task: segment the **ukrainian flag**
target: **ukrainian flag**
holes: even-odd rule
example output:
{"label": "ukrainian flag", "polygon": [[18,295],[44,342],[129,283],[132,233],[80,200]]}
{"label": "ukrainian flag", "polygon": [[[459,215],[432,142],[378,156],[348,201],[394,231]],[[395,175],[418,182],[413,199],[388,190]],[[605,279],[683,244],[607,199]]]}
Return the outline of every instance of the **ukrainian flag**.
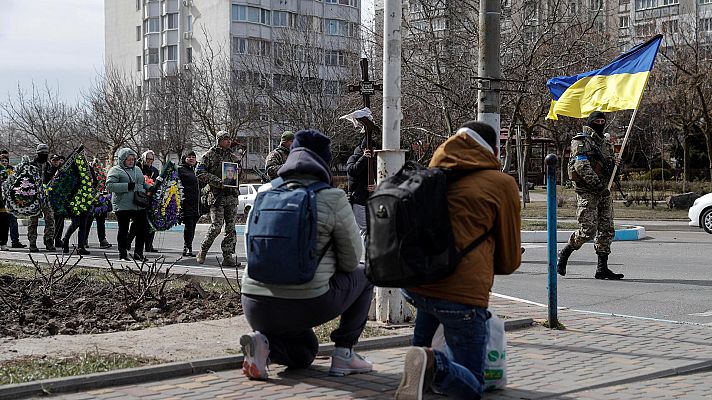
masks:
{"label": "ukrainian flag", "polygon": [[600,111],[607,112],[628,109],[637,109],[662,39],[662,35],[658,35],[642,44],[638,45],[614,59],[610,64],[600,69],[572,76],[565,76],[552,78],[547,82],[547,86],[553,97],[547,119],[558,120],[557,115],[561,115],[579,118],[584,118],[594,111]]}

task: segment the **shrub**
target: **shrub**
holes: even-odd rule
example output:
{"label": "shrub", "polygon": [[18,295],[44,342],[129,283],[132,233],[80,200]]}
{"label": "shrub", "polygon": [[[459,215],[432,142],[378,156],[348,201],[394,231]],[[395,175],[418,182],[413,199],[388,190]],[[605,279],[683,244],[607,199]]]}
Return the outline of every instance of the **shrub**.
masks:
{"label": "shrub", "polygon": [[651,174],[653,180],[657,181],[663,179],[663,173],[665,180],[669,180],[673,179],[673,173],[669,169],[655,168],[651,171],[647,172],[641,175],[640,178],[641,180],[648,181],[651,179]]}

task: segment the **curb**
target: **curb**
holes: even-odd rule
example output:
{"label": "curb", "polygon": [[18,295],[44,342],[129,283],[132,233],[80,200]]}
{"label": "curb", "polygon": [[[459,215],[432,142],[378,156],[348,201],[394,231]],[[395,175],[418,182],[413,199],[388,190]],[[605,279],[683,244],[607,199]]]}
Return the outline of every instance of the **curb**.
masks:
{"label": "curb", "polygon": [[[641,240],[647,237],[645,229],[643,226],[628,226],[621,229],[616,229],[615,234],[614,241],[630,241]],[[521,241],[524,243],[548,243],[548,231],[521,231]],[[574,231],[572,230],[557,230],[557,243],[567,243],[569,238]]]}
{"label": "curb", "polygon": [[[19,384],[5,385],[0,386],[0,400],[11,400],[36,396],[92,390],[109,387],[163,380],[204,373],[241,368],[244,356],[227,356],[191,361],[175,362],[143,367],[124,369],[71,377],[57,378]],[[387,348],[410,346],[411,333],[398,335],[365,339],[354,346],[354,350],[373,350]],[[530,318],[505,320],[505,332],[530,326],[535,322]],[[319,345],[318,355],[325,355],[330,353],[334,347],[333,343]]]}

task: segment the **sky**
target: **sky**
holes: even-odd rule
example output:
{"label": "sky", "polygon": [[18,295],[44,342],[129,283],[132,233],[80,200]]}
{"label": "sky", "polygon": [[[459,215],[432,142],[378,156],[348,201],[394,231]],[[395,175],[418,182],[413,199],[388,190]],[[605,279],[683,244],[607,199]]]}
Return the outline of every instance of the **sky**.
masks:
{"label": "sky", "polygon": [[39,86],[44,86],[45,82],[59,94],[60,98],[69,101],[75,101],[95,80],[99,72],[103,71],[104,59],[104,29],[103,0],[0,0],[2,4],[0,8],[0,48],[3,54],[0,58],[0,101],[6,100],[9,92],[14,96],[17,91],[18,84],[24,88],[30,88],[33,81]]}
{"label": "sky", "polygon": [[[90,87],[104,67],[104,27],[103,0],[0,0],[0,47],[3,55],[0,59],[0,101],[5,101],[9,95],[15,97],[18,85],[25,89],[31,88],[33,81],[36,86],[43,87],[46,82],[64,101],[75,102],[81,95],[82,91]],[[373,0],[362,0],[364,20],[372,19],[373,7]]]}

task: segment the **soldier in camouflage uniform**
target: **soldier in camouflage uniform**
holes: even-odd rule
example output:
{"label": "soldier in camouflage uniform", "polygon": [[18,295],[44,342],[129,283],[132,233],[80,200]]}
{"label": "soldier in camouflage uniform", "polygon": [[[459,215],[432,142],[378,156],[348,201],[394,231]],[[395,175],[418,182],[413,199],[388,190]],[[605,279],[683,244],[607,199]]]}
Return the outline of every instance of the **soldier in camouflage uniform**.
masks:
{"label": "soldier in camouflage uniform", "polygon": [[294,133],[291,131],[286,131],[281,135],[280,144],[275,150],[270,152],[266,158],[266,173],[272,181],[278,177],[277,173],[280,167],[285,163],[290,151],[290,149],[294,139]]}
{"label": "soldier in camouflage uniform", "polygon": [[605,140],[603,131],[606,123],[606,115],[599,111],[595,111],[589,115],[582,133],[576,134],[571,143],[571,159],[569,163],[569,174],[573,182],[577,197],[577,214],[580,228],[571,235],[567,245],[560,251],[557,270],[560,275],[565,276],[567,260],[572,252],[579,249],[586,242],[594,238],[594,247],[598,257],[597,270],[595,274],[595,279],[606,279],[617,280],[622,279],[625,275],[612,272],[608,267],[608,257],[611,251],[610,246],[615,233],[613,221],[614,217],[612,199],[608,186],[614,162],[613,149],[609,142]]}
{"label": "soldier in camouflage uniform", "polygon": [[[36,151],[36,156],[31,164],[37,167],[41,179],[43,184],[48,184],[56,171],[48,161],[49,155],[49,148],[47,144],[38,144]],[[55,251],[54,238],[55,225],[54,212],[46,198],[42,201],[41,208],[45,224],[43,242],[47,251]],[[39,250],[36,243],[38,235],[37,230],[39,222],[39,215],[30,218],[27,233],[28,239],[30,243],[29,252],[38,252]]]}
{"label": "soldier in camouflage uniform", "polygon": [[196,169],[196,176],[200,182],[207,185],[211,224],[196,259],[198,263],[203,264],[205,260],[207,253],[215,239],[221,232],[223,225],[225,225],[225,236],[221,244],[224,259],[223,266],[233,266],[237,265],[235,260],[236,236],[235,226],[239,192],[238,188],[224,187],[222,176],[222,162],[229,162],[237,163],[239,159],[232,151],[231,146],[232,140],[228,132],[221,131],[216,134],[216,143],[202,158]]}

